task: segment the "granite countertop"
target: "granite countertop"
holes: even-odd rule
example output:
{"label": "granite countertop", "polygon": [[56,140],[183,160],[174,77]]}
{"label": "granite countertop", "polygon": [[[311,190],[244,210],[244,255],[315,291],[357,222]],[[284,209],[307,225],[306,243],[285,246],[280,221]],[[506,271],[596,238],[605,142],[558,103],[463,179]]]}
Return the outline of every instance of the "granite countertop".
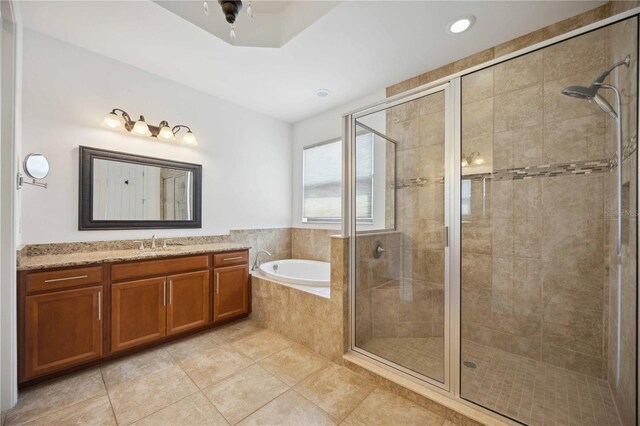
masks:
{"label": "granite countertop", "polygon": [[159,248],[154,250],[149,248],[142,250],[133,249],[67,253],[61,254],[53,254],[33,256],[22,256],[16,270],[23,271],[83,265],[138,260],[147,260],[158,258],[181,256],[204,253],[221,252],[249,249],[251,247],[245,244],[225,243],[211,243],[207,244],[181,245],[172,245],[165,249]]}

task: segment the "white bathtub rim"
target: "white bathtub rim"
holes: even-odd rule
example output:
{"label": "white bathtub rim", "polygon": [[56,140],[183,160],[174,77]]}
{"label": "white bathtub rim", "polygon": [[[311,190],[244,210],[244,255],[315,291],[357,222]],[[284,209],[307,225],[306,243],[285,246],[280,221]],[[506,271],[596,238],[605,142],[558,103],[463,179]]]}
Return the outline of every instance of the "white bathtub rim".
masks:
{"label": "white bathtub rim", "polygon": [[310,264],[316,266],[328,266],[330,269],[330,263],[321,261],[300,259],[283,259],[264,263],[259,267],[258,271],[262,276],[280,283],[287,283],[293,285],[298,285],[323,288],[330,288],[330,270],[326,280],[315,279],[291,276],[280,273],[272,273],[267,268],[269,265],[281,263],[300,264]]}

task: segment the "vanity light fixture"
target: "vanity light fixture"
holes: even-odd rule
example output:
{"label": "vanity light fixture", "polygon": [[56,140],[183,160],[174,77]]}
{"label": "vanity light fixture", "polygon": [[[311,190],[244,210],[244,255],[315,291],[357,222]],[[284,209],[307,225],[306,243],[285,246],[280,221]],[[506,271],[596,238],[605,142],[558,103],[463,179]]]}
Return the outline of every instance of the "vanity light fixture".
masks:
{"label": "vanity light fixture", "polygon": [[475,151],[468,155],[462,154],[461,167],[476,166],[481,165],[485,163],[485,161],[481,156],[479,152]]}
{"label": "vanity light fixture", "polygon": [[132,130],[131,131],[136,134],[142,136],[150,136],[151,134],[150,130],[148,126],[145,121],[144,116],[141,115],[139,120],[135,122]]}
{"label": "vanity light fixture", "polygon": [[137,121],[133,121],[128,113],[121,109],[116,108],[107,114],[102,123],[104,127],[111,129],[116,129],[123,128],[127,131],[136,135],[153,137],[159,140],[170,142],[175,142],[177,133],[182,129],[186,130],[181,140],[184,143],[193,146],[197,146],[197,140],[189,127],[181,124],[171,127],[167,121],[161,121],[158,126],[150,125],[146,123],[144,116],[141,115]]}

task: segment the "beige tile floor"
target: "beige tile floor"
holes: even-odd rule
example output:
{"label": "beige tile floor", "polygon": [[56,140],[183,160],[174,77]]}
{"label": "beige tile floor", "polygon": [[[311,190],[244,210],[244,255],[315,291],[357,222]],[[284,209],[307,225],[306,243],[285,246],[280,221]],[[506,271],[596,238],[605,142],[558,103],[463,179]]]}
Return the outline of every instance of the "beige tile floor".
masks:
{"label": "beige tile floor", "polygon": [[221,328],[208,331],[186,339],[21,391],[17,406],[5,414],[3,425],[107,425],[124,424],[147,425],[227,425],[232,424],[255,425],[453,425],[443,418],[395,394],[379,388],[366,378],[328,360],[274,332],[257,327],[251,320],[244,320]]}
{"label": "beige tile floor", "polygon": [[[474,362],[476,368],[462,367],[462,397],[490,409],[504,414],[523,423],[533,425],[620,425],[618,414],[607,382],[588,376],[464,340],[462,347],[462,360]],[[438,379],[443,372],[443,338],[375,338],[362,345],[364,349],[426,376]]]}

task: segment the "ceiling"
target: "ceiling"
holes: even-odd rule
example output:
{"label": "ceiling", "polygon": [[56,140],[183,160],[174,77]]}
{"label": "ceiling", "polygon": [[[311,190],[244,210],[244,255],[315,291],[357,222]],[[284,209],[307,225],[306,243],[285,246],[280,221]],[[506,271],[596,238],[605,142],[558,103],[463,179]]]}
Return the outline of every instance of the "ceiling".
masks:
{"label": "ceiling", "polygon": [[[232,41],[230,37],[230,26],[227,22],[217,0],[209,0],[205,2],[200,0],[152,0],[157,4],[226,42],[235,46],[280,48],[285,44],[320,18],[339,3],[338,1],[282,1],[252,0],[253,19],[247,15],[248,1],[245,1],[236,19],[236,28],[237,38]],[[208,9],[208,15],[203,11],[206,2]]]}
{"label": "ceiling", "polygon": [[[268,7],[272,15],[296,12],[303,28],[279,48],[248,47],[234,46],[152,1],[20,1],[20,12],[26,27],[98,53],[229,101],[289,122],[294,122],[372,93],[395,83],[603,4],[603,1],[342,1],[318,18],[312,11],[326,6],[316,1],[279,2]],[[448,34],[445,26],[457,17],[469,13],[475,15],[476,23],[469,31],[456,35]],[[244,26],[258,25],[258,20],[244,20],[237,30],[240,40]],[[330,89],[331,95],[325,98],[315,96],[314,91],[320,88]],[[216,0],[210,0],[210,8],[218,7]],[[166,61],[168,51],[172,60]]]}

